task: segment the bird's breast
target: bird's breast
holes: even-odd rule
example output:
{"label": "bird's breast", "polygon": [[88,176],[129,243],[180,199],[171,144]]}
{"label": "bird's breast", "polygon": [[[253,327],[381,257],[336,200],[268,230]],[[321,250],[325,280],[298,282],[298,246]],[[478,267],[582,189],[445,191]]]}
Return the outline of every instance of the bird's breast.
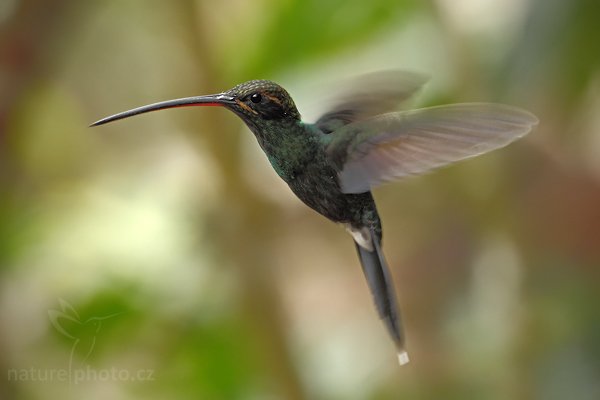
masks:
{"label": "bird's breast", "polygon": [[286,180],[288,184],[297,197],[314,210],[328,218],[336,222],[345,222],[348,218],[350,205],[348,201],[347,195],[341,192],[337,179],[337,175],[334,169],[329,166],[318,163],[314,163],[306,166],[303,170],[297,171],[292,179]]}

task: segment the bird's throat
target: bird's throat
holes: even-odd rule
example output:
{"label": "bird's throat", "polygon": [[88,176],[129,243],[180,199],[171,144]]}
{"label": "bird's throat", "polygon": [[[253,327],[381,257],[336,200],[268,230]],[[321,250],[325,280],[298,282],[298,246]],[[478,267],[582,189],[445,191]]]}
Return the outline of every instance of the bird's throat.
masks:
{"label": "bird's throat", "polygon": [[311,131],[298,121],[287,121],[284,123],[276,123],[266,124],[259,126],[254,126],[248,125],[255,135],[260,145],[277,174],[289,184],[298,174],[305,170],[307,164],[311,162],[319,152],[324,152],[322,146]]}

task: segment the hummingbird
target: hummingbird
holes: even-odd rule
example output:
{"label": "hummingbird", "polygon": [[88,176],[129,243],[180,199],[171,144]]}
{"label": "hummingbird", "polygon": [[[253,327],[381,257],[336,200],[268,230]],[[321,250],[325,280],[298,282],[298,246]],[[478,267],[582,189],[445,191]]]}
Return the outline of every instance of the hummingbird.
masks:
{"label": "hummingbird", "polygon": [[86,319],[82,319],[73,306],[63,299],[58,299],[62,310],[49,310],[48,313],[50,321],[57,331],[69,339],[73,341],[69,362],[69,370],[71,370],[74,358],[76,352],[84,353],[85,355],[82,361],[85,362],[89,358],[95,347],[98,335],[105,320],[112,318],[121,314],[121,312],[99,317],[95,316]]}
{"label": "hummingbird", "polygon": [[370,73],[355,79],[334,104],[313,123],[304,122],[292,98],[283,87],[269,80],[250,80],[221,93],[170,100],[139,107],[101,119],[90,126],[95,126],[152,111],[189,106],[222,106],[236,114],[253,133],[273,168],[300,200],[318,213],[332,221],[343,225],[353,238],[359,260],[378,313],[396,346],[398,358],[401,365],[410,361],[405,346],[405,336],[393,281],[382,250],[382,225],[372,193],[373,187],[424,172],[503,147],[528,133],[539,122],[533,114],[513,106],[491,103],[468,103],[444,105],[411,110],[399,110],[399,105],[417,92],[427,80],[420,74],[394,70]]}

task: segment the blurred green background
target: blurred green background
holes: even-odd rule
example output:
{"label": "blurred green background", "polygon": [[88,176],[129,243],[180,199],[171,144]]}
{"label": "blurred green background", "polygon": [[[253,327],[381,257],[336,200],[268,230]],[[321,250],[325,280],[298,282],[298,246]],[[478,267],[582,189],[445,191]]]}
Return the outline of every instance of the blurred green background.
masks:
{"label": "blurred green background", "polygon": [[[600,387],[600,2],[593,0],[299,0],[149,1],[1,0],[0,5],[0,369],[0,399],[599,399]],[[221,91],[247,79],[271,78],[289,90],[307,121],[316,118],[323,105],[324,84],[346,76],[390,67],[418,71],[432,76],[414,106],[464,101],[497,101],[534,111],[542,122],[531,135],[503,150],[421,177],[375,190],[385,229],[384,249],[392,269],[406,323],[411,364],[399,368],[392,345],[375,312],[350,239],[344,231],[301,204],[273,171],[250,133],[235,116],[220,108],[167,110],[89,130],[86,125],[106,115],[156,101]]]}

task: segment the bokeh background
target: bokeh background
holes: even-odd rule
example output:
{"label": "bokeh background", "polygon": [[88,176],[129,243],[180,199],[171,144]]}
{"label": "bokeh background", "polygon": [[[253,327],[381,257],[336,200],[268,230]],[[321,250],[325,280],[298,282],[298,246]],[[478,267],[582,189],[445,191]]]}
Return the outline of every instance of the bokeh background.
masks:
{"label": "bokeh background", "polygon": [[[600,2],[593,0],[306,0],[146,1],[4,0],[0,1],[0,388],[0,399],[599,399],[600,395]],[[375,190],[385,229],[384,249],[392,269],[406,323],[411,363],[400,369],[392,345],[376,315],[350,239],[344,231],[301,204],[272,170],[250,132],[231,114],[221,109],[180,109],[145,115],[91,130],[86,126],[100,117],[150,102],[221,91],[247,79],[271,78],[289,90],[307,121],[318,117],[331,82],[346,76],[390,67],[418,71],[432,76],[413,106],[465,101],[496,101],[527,108],[541,118],[538,128],[528,137],[500,151],[427,175]],[[88,371],[80,383],[53,375],[66,370],[70,374]],[[120,376],[93,375],[112,369]]]}

